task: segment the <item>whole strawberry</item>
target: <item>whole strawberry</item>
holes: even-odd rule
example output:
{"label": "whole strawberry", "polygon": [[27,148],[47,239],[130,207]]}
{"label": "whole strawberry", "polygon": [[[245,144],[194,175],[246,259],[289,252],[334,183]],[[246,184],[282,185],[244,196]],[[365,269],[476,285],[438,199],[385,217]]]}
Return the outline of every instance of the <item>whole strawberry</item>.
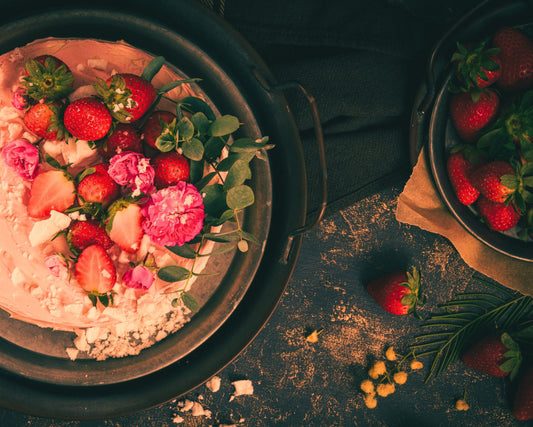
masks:
{"label": "whole strawberry", "polygon": [[396,315],[404,315],[414,313],[419,299],[420,281],[420,275],[418,270],[414,266],[411,273],[403,270],[392,272],[371,281],[367,284],[366,288],[368,292],[377,303],[385,310]]}
{"label": "whole strawberry", "polygon": [[166,111],[156,111],[150,115],[143,127],[142,132],[143,142],[156,149],[156,143],[158,138],[164,131],[166,127],[170,124],[176,119],[176,115],[170,112]]}
{"label": "whole strawberry", "polygon": [[500,49],[499,55],[501,62],[502,72],[497,84],[503,91],[514,92],[527,89],[533,87],[533,43],[526,35],[516,28],[506,27],[498,31],[493,38],[493,45]]}
{"label": "whole strawberry", "polygon": [[51,103],[40,102],[30,107],[30,108],[25,114],[23,119],[24,123],[29,130],[38,136],[45,139],[52,140],[64,139],[67,135],[61,120],[63,105],[61,102],[55,101]]}
{"label": "whole strawberry", "polygon": [[122,123],[128,123],[133,122],[141,118],[150,108],[156,97],[156,93],[155,89],[151,83],[140,76],[128,73],[117,73],[111,77],[106,81],[99,79],[94,85],[97,92],[102,98],[116,120]]}
{"label": "whole strawberry", "polygon": [[480,195],[476,203],[476,206],[478,213],[490,230],[499,231],[505,231],[510,229],[517,225],[521,217],[513,203],[500,203],[494,202],[481,195]]}
{"label": "whole strawberry", "polygon": [[74,249],[80,251],[84,250],[87,247],[94,244],[98,244],[107,250],[113,245],[113,241],[109,237],[104,226],[95,220],[89,219],[84,221],[74,221],[69,227],[67,239]]}
{"label": "whole strawberry", "polygon": [[501,334],[497,333],[491,333],[474,342],[465,352],[461,357],[462,362],[467,366],[471,368],[495,377],[504,377],[508,375],[514,378],[519,369],[522,358],[521,352],[517,343],[506,333]]}
{"label": "whole strawberry", "polygon": [[509,162],[501,161],[492,161],[481,166],[470,173],[470,181],[477,190],[488,199],[494,202],[501,203],[505,202],[517,191],[511,186],[506,185],[506,182],[516,180],[516,176],[514,168]]}
{"label": "whole strawberry", "polygon": [[107,164],[99,164],[81,173],[83,174],[78,184],[77,188],[78,198],[81,206],[87,203],[94,203],[100,204],[104,208],[110,205],[120,195],[120,189],[118,185],[107,172],[108,166]]}
{"label": "whole strawberry", "polygon": [[493,122],[497,115],[500,103],[500,98],[494,90],[487,88],[479,93],[479,98],[474,101],[472,92],[462,92],[451,94],[449,106],[451,119],[458,134],[463,141],[471,143],[476,141],[479,136],[479,132]]}
{"label": "whole strawberry", "polygon": [[172,152],[160,153],[152,159],[152,163],[155,173],[154,184],[159,189],[168,187],[176,184],[180,181],[188,181],[190,177],[190,167],[187,158],[175,151],[170,151]]}
{"label": "whole strawberry", "polygon": [[106,159],[109,159],[118,153],[125,151],[142,152],[142,146],[141,137],[138,130],[132,124],[119,123],[114,128],[111,133],[98,148],[99,153]]}
{"label": "whole strawberry", "polygon": [[533,419],[533,365],[529,365],[520,377],[517,389],[514,398],[512,411],[513,415],[517,420],[524,421]]}
{"label": "whole strawberry", "polygon": [[474,203],[477,199],[480,193],[471,183],[469,176],[473,171],[475,167],[467,157],[464,151],[451,152],[448,158],[446,165],[449,179],[453,189],[460,203],[468,206]]}
{"label": "whole strawberry", "polygon": [[44,100],[49,101],[65,98],[72,92],[73,76],[71,71],[64,62],[52,55],[42,55],[29,60],[25,63],[26,73],[22,80],[22,84],[26,89],[24,95],[36,101]]}
{"label": "whole strawberry", "polygon": [[480,43],[474,46],[467,46],[457,43],[457,50],[453,55],[451,61],[455,64],[456,75],[462,90],[465,91],[475,88],[485,88],[495,83],[499,78],[501,74],[501,62],[498,55],[500,49],[496,48],[487,48],[485,43]]}
{"label": "whole strawberry", "polygon": [[84,97],[76,100],[69,104],[65,110],[64,115],[64,124],[68,132],[77,139],[88,141],[95,141],[105,137],[111,128],[112,120],[111,114],[103,102],[96,98],[92,97]]}

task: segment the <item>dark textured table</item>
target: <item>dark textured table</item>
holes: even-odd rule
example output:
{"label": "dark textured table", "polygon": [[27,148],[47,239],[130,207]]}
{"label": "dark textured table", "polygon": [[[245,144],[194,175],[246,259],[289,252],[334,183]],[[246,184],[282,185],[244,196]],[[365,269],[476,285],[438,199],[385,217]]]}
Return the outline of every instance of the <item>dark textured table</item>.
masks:
{"label": "dark textured table", "polygon": [[[0,425],[12,427],[25,426],[217,426],[231,424],[246,426],[383,426],[392,427],[415,426],[522,426],[510,414],[506,382],[476,372],[457,362],[436,379],[424,384],[429,359],[420,359],[426,364],[423,370],[410,373],[405,384],[396,387],[396,393],[379,400],[375,410],[366,407],[359,387],[373,361],[384,358],[384,350],[391,345],[400,353],[419,334],[422,321],[410,316],[394,316],[380,309],[367,294],[364,285],[369,279],[384,272],[413,265],[422,269],[423,291],[428,301],[419,311],[424,319],[441,303],[466,290],[482,289],[483,285],[472,277],[475,272],[466,265],[446,239],[396,221],[394,213],[402,186],[398,185],[363,200],[324,219],[319,227],[306,235],[296,269],[279,306],[253,342],[231,363],[217,374],[221,379],[220,391],[212,392],[204,385],[187,394],[157,407],[119,418],[97,421],[70,421],[37,418],[0,409]],[[180,411],[180,406],[186,399],[201,404],[204,410],[211,411],[211,418]],[[250,379],[254,389],[253,394],[233,397],[233,380]],[[466,392],[469,411],[455,410],[455,401]],[[317,342],[311,343],[305,340],[307,331],[324,328]],[[177,415],[184,420],[179,425]]]}

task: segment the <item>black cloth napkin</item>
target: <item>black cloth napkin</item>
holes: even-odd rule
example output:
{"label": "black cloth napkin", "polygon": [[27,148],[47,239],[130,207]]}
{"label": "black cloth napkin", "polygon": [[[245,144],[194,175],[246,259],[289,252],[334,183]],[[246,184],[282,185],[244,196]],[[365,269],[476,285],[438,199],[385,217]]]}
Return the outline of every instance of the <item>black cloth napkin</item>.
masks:
{"label": "black cloth napkin", "polygon": [[[426,60],[435,43],[453,23],[478,3],[471,0],[428,1],[424,0],[268,0],[199,0],[223,17],[244,36],[263,58],[279,81],[297,80],[313,94],[317,101],[325,138],[329,182],[328,213],[330,214],[391,185],[406,182],[412,167],[409,154],[409,138],[410,116],[416,94],[424,80]],[[319,186],[319,171],[311,118],[304,98],[288,94],[289,103],[301,133],[308,166],[309,200],[308,212],[312,214],[320,206],[317,192],[311,190]]]}

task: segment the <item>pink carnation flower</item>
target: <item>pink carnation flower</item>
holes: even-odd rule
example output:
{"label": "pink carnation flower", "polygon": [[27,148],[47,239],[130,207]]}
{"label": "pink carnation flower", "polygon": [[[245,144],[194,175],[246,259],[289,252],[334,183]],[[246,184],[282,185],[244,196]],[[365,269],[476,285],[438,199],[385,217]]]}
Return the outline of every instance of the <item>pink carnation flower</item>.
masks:
{"label": "pink carnation flower", "polygon": [[2,155],[5,162],[9,167],[13,168],[16,173],[23,178],[28,179],[33,179],[38,172],[39,158],[39,152],[37,148],[25,139],[19,138],[8,143],[2,150]]}
{"label": "pink carnation flower", "polygon": [[57,255],[50,255],[45,260],[45,264],[49,269],[52,274],[56,277],[61,278],[67,278],[68,272],[65,260],[61,256]]}
{"label": "pink carnation flower", "polygon": [[155,174],[153,167],[149,164],[149,160],[140,153],[126,151],[117,154],[110,159],[108,173],[117,184],[131,188],[134,196],[144,193],[148,193],[154,189],[153,185]]}
{"label": "pink carnation flower", "polygon": [[125,285],[131,288],[137,289],[148,290],[152,285],[155,279],[152,271],[148,268],[141,265],[139,265],[125,272],[122,278]]}
{"label": "pink carnation flower", "polygon": [[28,103],[26,98],[25,96],[26,92],[26,88],[19,88],[13,92],[12,99],[11,104],[12,102],[13,107],[17,109],[18,110],[24,110],[28,107]]}
{"label": "pink carnation flower", "polygon": [[165,246],[172,246],[176,245],[180,246],[189,241],[199,234],[203,226],[203,222],[205,214],[202,196],[194,186],[183,181],[179,181],[176,185],[165,188],[156,192],[151,195],[151,199],[144,205],[142,211],[145,218],[142,225],[144,232],[149,235],[153,242]]}

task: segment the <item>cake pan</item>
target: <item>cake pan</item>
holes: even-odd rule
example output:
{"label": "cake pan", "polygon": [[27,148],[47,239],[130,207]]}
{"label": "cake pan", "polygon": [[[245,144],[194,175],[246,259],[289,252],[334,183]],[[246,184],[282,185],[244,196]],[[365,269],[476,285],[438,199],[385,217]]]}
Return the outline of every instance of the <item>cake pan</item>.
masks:
{"label": "cake pan", "polygon": [[[16,322],[5,315],[0,316],[0,326],[5,332],[0,335],[0,390],[10,390],[0,394],[0,406],[38,416],[71,419],[98,419],[136,412],[178,397],[203,383],[237,356],[256,335],[274,310],[292,274],[300,250],[302,234],[319,223],[326,206],[327,175],[322,134],[317,109],[311,94],[296,82],[278,83],[258,55],[241,36],[226,23],[197,3],[190,1],[153,1],[148,13],[144,2],[132,0],[122,10],[120,2],[102,7],[95,1],[91,7],[55,5],[49,2],[46,9],[13,9],[0,22],[0,52],[6,52],[40,38],[89,38],[112,41],[122,40],[151,54],[164,56],[169,64],[187,76],[202,78],[201,89],[220,112],[237,116],[243,123],[242,136],[268,135],[276,147],[268,152],[267,159],[253,162],[253,186],[257,202],[244,214],[245,228],[262,240],[264,244],[253,246],[247,255],[238,253],[224,260],[226,270],[198,313],[182,329],[135,356],[99,361],[84,359],[71,361],[61,351],[69,339],[68,335]],[[310,221],[306,216],[306,164],[296,125],[284,95],[287,90],[299,91],[308,101],[314,119],[322,178],[321,210]]]}
{"label": "cake pan", "polygon": [[532,4],[527,1],[501,1],[489,0],[482,3],[465,16],[438,41],[431,53],[427,66],[426,79],[419,91],[412,114],[410,134],[413,164],[421,148],[425,146],[428,164],[434,184],[443,202],[461,225],[476,238],[491,248],[508,256],[528,262],[533,262],[533,243],[523,241],[503,233],[490,230],[479,219],[471,208],[463,205],[457,200],[446,171],[446,159],[449,148],[457,143],[457,136],[449,118],[448,97],[448,86],[453,74],[450,59],[456,48],[456,42],[475,42],[489,39],[498,29],[507,26],[515,26],[531,33],[533,18]]}

